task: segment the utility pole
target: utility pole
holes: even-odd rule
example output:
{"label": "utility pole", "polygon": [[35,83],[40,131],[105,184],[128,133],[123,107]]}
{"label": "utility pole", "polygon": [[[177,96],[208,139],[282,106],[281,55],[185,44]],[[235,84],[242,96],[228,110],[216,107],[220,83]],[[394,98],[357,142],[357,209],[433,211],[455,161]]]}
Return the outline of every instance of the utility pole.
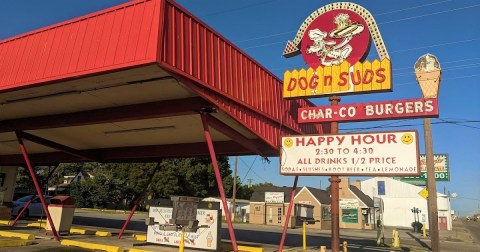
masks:
{"label": "utility pole", "polygon": [[251,188],[252,186],[253,179],[249,178],[248,180],[247,178],[248,183],[248,187]]}
{"label": "utility pole", "polygon": [[237,184],[237,174],[238,160],[238,156],[235,156],[234,173],[233,182],[233,186],[232,203],[232,222],[234,221],[235,217],[235,202],[236,198]]}

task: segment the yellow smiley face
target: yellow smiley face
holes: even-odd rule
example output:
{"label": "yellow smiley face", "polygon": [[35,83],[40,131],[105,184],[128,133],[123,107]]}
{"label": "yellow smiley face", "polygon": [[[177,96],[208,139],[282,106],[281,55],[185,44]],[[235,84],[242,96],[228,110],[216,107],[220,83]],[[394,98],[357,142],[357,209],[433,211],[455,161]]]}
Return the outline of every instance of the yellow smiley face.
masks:
{"label": "yellow smiley face", "polygon": [[284,141],[284,146],[288,148],[292,147],[293,145],[293,140],[290,138],[285,138]]}
{"label": "yellow smiley face", "polygon": [[401,139],[402,143],[407,144],[407,145],[412,143],[414,138],[413,139],[413,135],[409,133],[406,133],[402,135]]}

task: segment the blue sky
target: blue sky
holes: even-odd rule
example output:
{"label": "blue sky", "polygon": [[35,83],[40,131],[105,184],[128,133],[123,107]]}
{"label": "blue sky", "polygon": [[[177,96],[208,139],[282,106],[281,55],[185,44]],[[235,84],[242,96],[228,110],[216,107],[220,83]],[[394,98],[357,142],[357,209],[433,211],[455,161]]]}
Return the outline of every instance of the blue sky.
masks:
{"label": "blue sky", "polygon": [[[413,65],[422,54],[429,53],[436,55],[443,69],[439,98],[440,117],[432,119],[434,153],[448,153],[450,161],[451,182],[437,183],[438,192],[448,191],[457,193],[459,198],[452,200],[452,207],[459,211],[461,215],[467,215],[480,209],[480,30],[477,26],[480,22],[480,3],[476,0],[445,0],[433,1],[402,0],[398,1],[351,1],[368,9],[375,18],[392,61],[393,92],[385,93],[343,96],[341,102],[342,104],[415,98],[421,98],[421,92],[413,73]],[[239,47],[281,79],[284,71],[306,66],[301,56],[285,59],[282,54],[286,41],[293,39],[301,23],[314,11],[332,1],[290,0],[251,0],[235,1],[213,0],[198,1],[192,0],[178,0],[180,4]],[[94,1],[76,0],[59,0],[39,1],[17,0],[3,2],[0,11],[0,39],[6,38],[122,3],[127,0],[98,0]],[[248,179],[253,179],[253,183],[270,182],[280,186],[293,186],[293,177],[279,175],[278,158],[270,158],[270,163],[262,162],[260,157],[239,157],[238,175],[246,185]],[[423,129],[423,120],[418,119],[369,122],[340,123],[340,132],[367,132],[418,129],[420,140],[420,151],[424,154]],[[327,177],[299,177],[299,186],[326,187],[328,183]],[[329,105],[328,98],[316,98],[310,100],[318,105]],[[373,46],[367,59],[379,58]]]}

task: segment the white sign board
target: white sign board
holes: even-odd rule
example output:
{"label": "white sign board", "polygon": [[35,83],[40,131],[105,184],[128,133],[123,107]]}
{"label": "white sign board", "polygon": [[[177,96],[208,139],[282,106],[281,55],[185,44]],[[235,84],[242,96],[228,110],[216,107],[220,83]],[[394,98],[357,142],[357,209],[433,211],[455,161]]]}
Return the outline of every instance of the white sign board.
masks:
{"label": "white sign board", "polygon": [[284,203],[284,192],[265,192],[265,203]]}
{"label": "white sign board", "polygon": [[358,209],[359,207],[359,201],[356,199],[340,199],[339,203],[340,209]]}
{"label": "white sign board", "polygon": [[[197,209],[197,220],[199,221],[199,225],[206,225],[210,227],[206,228],[199,228],[196,233],[190,232],[185,232],[185,237],[184,239],[185,247],[210,250],[217,250],[221,238],[219,235],[221,224],[221,216],[219,210]],[[181,232],[173,231],[166,231],[160,230],[160,225],[157,224],[148,226],[147,233],[147,242],[151,243],[175,246],[179,246]],[[149,217],[153,217],[156,223],[167,224],[171,218],[172,214],[172,208],[162,207],[151,207],[149,209]]]}
{"label": "white sign board", "polygon": [[418,139],[418,132],[413,131],[360,133],[329,135],[291,136],[282,137],[280,173],[283,175],[325,175],[366,176],[405,176],[420,175],[420,169]]}

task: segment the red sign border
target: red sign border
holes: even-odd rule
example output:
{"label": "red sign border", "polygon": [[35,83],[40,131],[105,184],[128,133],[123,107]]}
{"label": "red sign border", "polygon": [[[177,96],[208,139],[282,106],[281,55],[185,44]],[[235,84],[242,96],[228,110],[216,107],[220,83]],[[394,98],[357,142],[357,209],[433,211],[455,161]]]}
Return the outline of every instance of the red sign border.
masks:
{"label": "red sign border", "polygon": [[[439,114],[438,98],[418,98],[416,99],[396,100],[388,101],[374,102],[370,102],[351,104],[342,104],[329,106],[307,107],[302,108],[298,108],[297,118],[297,122],[305,124],[308,123],[314,123],[337,122],[348,122],[369,121],[388,120],[392,120],[406,118],[437,118]],[[301,118],[301,112],[313,109],[317,110],[320,109],[332,109],[332,111],[337,111],[342,108],[346,108],[347,109],[351,107],[363,108],[367,105],[380,105],[411,102],[417,102],[420,101],[431,101],[434,108],[432,112],[411,113],[403,115],[388,115],[365,117],[363,115],[359,116],[342,118],[337,114],[329,118],[313,119],[309,119],[305,120]]]}

